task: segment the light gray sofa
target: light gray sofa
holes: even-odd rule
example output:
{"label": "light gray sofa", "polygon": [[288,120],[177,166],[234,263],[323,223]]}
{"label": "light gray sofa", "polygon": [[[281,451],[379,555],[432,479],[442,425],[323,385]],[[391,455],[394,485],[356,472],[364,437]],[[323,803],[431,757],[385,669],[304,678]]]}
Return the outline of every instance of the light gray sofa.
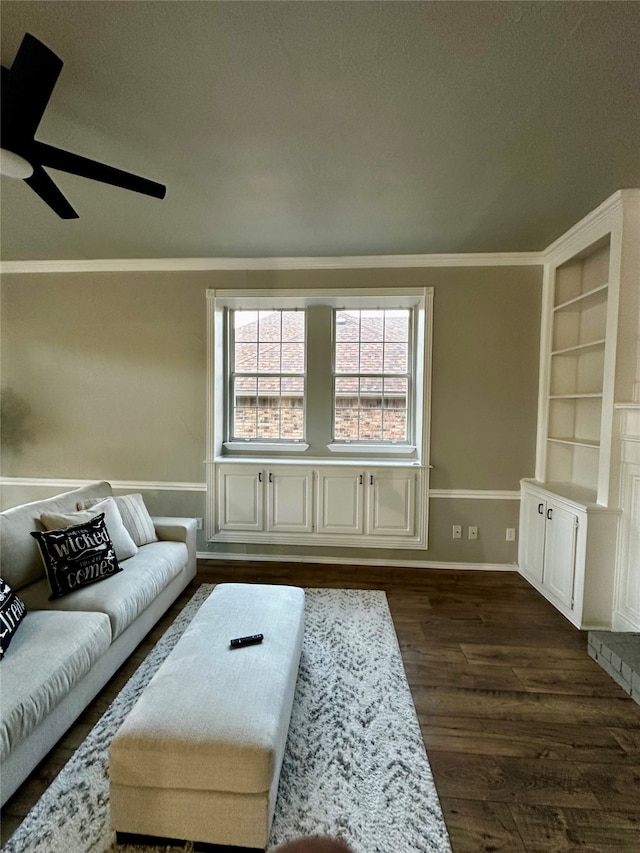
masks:
{"label": "light gray sofa", "polygon": [[0,805],[5,803],[126,659],[196,574],[196,519],[187,518],[152,518],[158,541],[140,546],[136,554],[121,563],[122,572],[49,602],[50,591],[38,545],[29,532],[44,529],[39,519],[42,513],[70,513],[76,511],[79,502],[112,496],[112,488],[108,482],[98,482],[54,497],[11,508],[0,513],[0,574],[25,603],[28,610],[0,664]]}

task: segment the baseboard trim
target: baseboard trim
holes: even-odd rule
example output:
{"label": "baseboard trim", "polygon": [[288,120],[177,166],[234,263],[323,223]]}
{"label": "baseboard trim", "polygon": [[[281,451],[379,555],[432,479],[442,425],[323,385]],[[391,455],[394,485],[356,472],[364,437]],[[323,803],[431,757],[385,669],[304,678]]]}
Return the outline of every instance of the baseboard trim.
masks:
{"label": "baseboard trim", "polygon": [[618,610],[614,610],[612,617],[612,623],[611,630],[617,632],[624,632],[635,633],[640,632],[640,625],[632,621],[626,617]]}
{"label": "baseboard trim", "polygon": [[489,563],[473,563],[438,561],[412,560],[392,560],[385,558],[336,557],[308,555],[256,554],[247,554],[197,551],[197,559],[203,561],[278,562],[332,565],[357,565],[377,567],[456,570],[475,570],[505,572],[518,572],[517,564]]}

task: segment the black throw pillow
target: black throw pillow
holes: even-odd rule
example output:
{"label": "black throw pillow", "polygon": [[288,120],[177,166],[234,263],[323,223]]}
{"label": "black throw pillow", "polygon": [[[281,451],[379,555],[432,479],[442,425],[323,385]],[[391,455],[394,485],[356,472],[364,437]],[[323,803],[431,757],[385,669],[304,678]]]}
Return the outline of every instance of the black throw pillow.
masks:
{"label": "black throw pillow", "polygon": [[122,571],[118,563],[113,545],[104,522],[104,512],[87,521],[80,524],[45,532],[36,531],[31,533],[38,543],[51,589],[50,600],[58,598],[83,587],[106,579]]}
{"label": "black throw pillow", "polygon": [[15,594],[7,583],[0,578],[0,661],[4,658],[10,643],[26,613],[26,607],[23,601]]}

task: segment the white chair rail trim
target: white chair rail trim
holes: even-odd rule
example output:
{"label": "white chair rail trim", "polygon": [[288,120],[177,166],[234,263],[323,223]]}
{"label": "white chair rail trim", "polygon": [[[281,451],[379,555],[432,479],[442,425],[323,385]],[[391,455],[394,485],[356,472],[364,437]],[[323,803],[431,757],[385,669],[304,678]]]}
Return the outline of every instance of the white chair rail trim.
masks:
{"label": "white chair rail trim", "polygon": [[[143,491],[168,491],[207,492],[206,482],[145,481],[125,481],[113,480],[106,476],[86,479],[40,478],[18,477],[0,477],[0,487],[13,487],[54,488],[72,489],[80,487],[100,479],[108,479],[114,490]],[[520,500],[520,492],[508,490],[431,489],[429,493],[429,499],[490,500]]]}

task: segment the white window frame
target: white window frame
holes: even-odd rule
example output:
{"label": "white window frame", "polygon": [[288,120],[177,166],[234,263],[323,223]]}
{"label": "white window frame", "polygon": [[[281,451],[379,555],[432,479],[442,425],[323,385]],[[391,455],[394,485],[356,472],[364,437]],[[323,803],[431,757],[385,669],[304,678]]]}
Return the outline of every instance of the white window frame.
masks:
{"label": "white window frame", "polygon": [[433,288],[394,288],[371,289],[271,290],[207,290],[207,462],[229,461],[229,454],[242,454],[250,451],[283,456],[305,452],[310,448],[306,441],[260,440],[228,441],[226,432],[228,415],[227,376],[228,363],[225,348],[225,309],[257,310],[276,309],[302,309],[319,304],[337,308],[412,308],[414,316],[412,358],[413,391],[409,402],[412,443],[331,442],[325,446],[332,453],[359,458],[367,454],[374,459],[402,456],[415,460],[419,464],[429,464],[429,451],[433,301]]}
{"label": "white window frame", "polygon": [[[416,327],[417,312],[413,307],[408,309],[410,313],[408,343],[410,359],[406,376],[408,383],[406,415],[407,420],[406,429],[406,439],[399,441],[380,440],[382,441],[359,439],[354,441],[345,439],[338,440],[334,438],[327,446],[331,452],[340,453],[368,453],[381,451],[385,453],[398,454],[413,453],[416,448],[414,436],[415,425],[414,421],[416,377],[417,366],[414,351],[418,337]],[[336,313],[338,309],[333,309],[333,328],[334,338],[332,342],[332,370],[333,374],[332,421],[335,428],[336,410],[336,394],[335,390],[336,374]],[[399,306],[390,303],[386,305],[376,306],[391,311]],[[340,373],[341,377],[361,378],[362,374],[358,373],[348,374]],[[392,377],[394,374],[380,374],[383,381],[386,376]]]}
{"label": "white window frame", "polygon": [[[241,310],[252,310],[243,306],[242,308],[226,308],[225,312],[226,348],[226,355],[225,381],[226,387],[225,400],[226,408],[225,427],[226,435],[230,437],[225,443],[225,447],[233,446],[238,449],[244,449],[258,446],[262,449],[282,450],[284,447],[299,451],[303,445],[305,450],[308,446],[303,439],[271,438],[244,439],[235,437],[232,428],[235,419],[233,411],[233,380],[243,375],[235,372],[234,354],[235,338],[232,328],[232,318],[233,312]],[[306,336],[306,311],[305,314],[305,336],[304,340],[305,360],[305,371],[297,374],[290,373],[266,374],[255,373],[256,378],[272,376],[302,378],[304,387],[302,411],[303,421],[303,434],[306,427],[306,409],[307,393],[306,370],[307,343]],[[285,308],[277,306],[272,310],[282,312]]]}

